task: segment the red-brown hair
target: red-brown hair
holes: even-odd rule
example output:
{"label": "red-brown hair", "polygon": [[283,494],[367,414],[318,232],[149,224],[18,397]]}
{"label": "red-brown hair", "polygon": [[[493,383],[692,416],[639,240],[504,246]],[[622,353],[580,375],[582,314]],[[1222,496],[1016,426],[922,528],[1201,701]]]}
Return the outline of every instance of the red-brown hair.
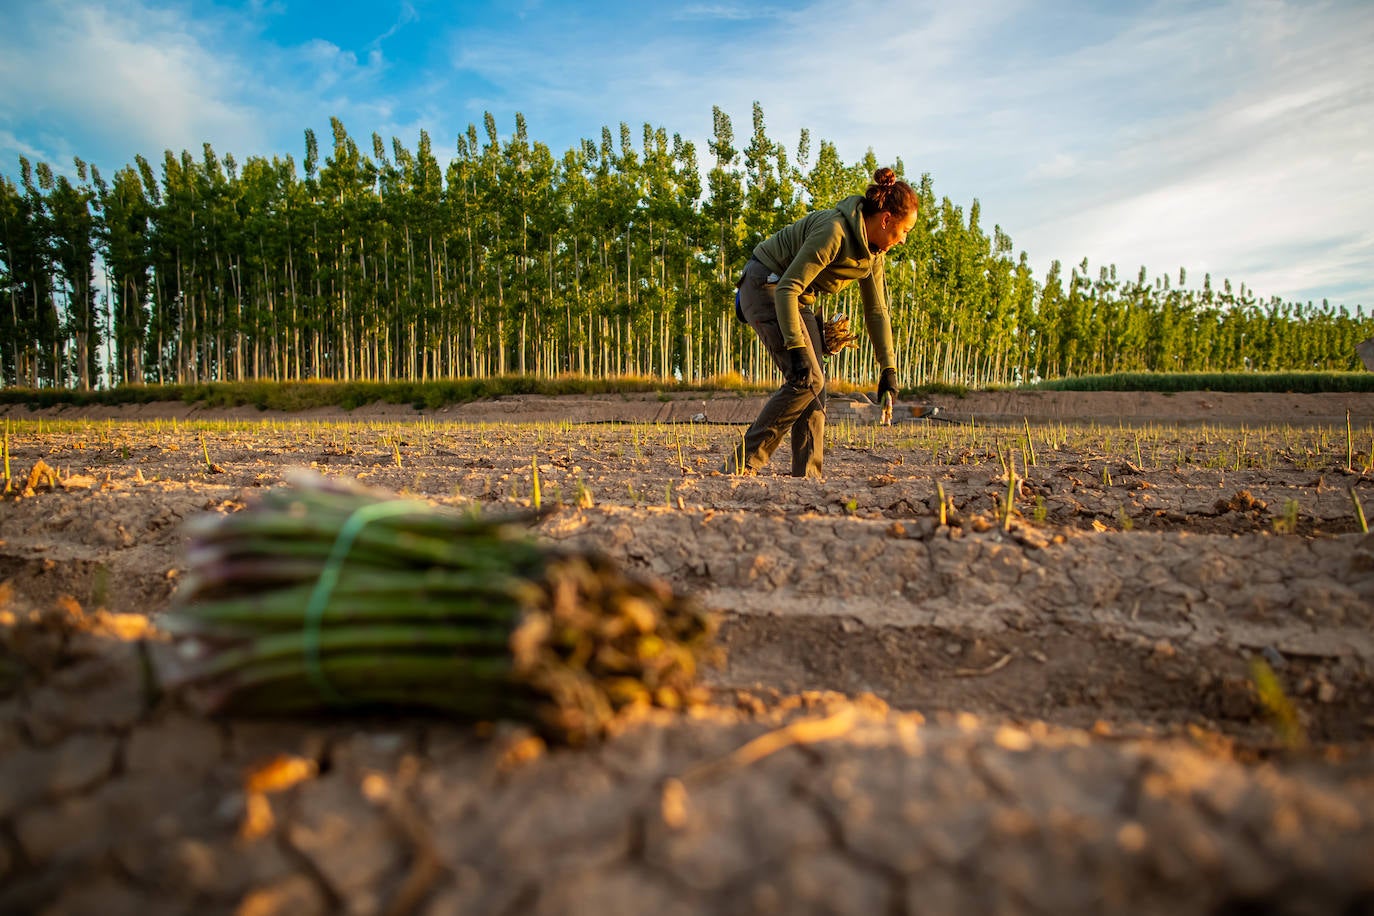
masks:
{"label": "red-brown hair", "polygon": [[900,219],[918,210],[919,202],[917,195],[910,185],[897,179],[893,169],[883,167],[874,172],[874,182],[868,186],[862,207],[863,215],[870,216],[879,212],[887,212]]}

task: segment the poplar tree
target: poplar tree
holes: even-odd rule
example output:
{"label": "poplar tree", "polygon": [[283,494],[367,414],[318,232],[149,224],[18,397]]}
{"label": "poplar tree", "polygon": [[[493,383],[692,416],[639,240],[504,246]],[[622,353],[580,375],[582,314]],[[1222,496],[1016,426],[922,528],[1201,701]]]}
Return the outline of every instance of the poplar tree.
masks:
{"label": "poplar tree", "polygon": [[715,225],[714,242],[717,254],[717,276],[723,288],[729,279],[731,268],[743,262],[739,256],[742,247],[741,221],[744,205],[744,194],[736,164],[740,155],[734,144],[734,132],[730,117],[718,107],[713,107],[713,135],[707,146],[714,159],[714,164],[708,175],[708,197],[704,205],[705,212]]}
{"label": "poplar tree", "polygon": [[88,170],[79,158],[76,163],[81,186],[75,186],[64,176],[57,176],[48,198],[52,229],[53,263],[65,303],[61,337],[72,342],[73,350],[66,358],[63,374],[72,373],[79,389],[88,390],[99,377],[98,350],[103,340],[102,327],[95,301],[95,221],[91,208],[95,194],[86,183]]}
{"label": "poplar tree", "polygon": [[53,189],[52,171],[45,162],[32,166],[26,158],[20,157],[21,179],[24,193],[17,214],[21,224],[15,227],[11,243],[13,272],[17,295],[12,298],[17,339],[23,342],[23,355],[18,359],[17,372],[31,387],[62,385],[65,381],[62,372],[60,322],[55,300],[56,266],[53,256],[53,218],[43,192]]}
{"label": "poplar tree", "polygon": [[0,352],[4,383],[35,387],[57,384],[55,353],[59,323],[53,300],[53,268],[50,257],[49,222],[44,199],[34,183],[32,166],[27,159],[20,157],[22,188],[0,177],[0,260],[3,264],[5,289],[4,313],[0,320],[5,342]]}
{"label": "poplar tree", "polygon": [[114,370],[112,384],[125,384],[144,381],[144,351],[149,317],[148,298],[152,265],[149,234],[153,209],[145,195],[144,186],[137,171],[126,165],[115,173],[112,185],[101,189],[100,200],[101,222],[100,233],[102,258],[108,271],[110,293],[113,298],[113,324],[111,328]]}

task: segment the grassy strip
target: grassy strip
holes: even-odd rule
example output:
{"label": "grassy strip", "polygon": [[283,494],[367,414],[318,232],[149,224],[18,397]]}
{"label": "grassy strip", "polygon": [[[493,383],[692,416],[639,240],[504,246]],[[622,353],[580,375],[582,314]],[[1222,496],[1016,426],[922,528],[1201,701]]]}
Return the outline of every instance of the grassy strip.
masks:
{"label": "grassy strip", "polygon": [[20,404],[38,408],[61,406],[102,406],[176,401],[208,407],[254,406],[263,410],[295,411],[327,407],[351,409],[374,403],[408,404],[420,411],[501,396],[640,393],[658,392],[665,400],[672,391],[719,390],[749,392],[772,390],[769,384],[750,385],[737,376],[723,376],[688,385],[653,377],[596,378],[566,375],[554,378],[508,375],[499,377],[454,379],[423,382],[281,382],[259,381],[156,386],[132,385],[100,390],[0,388],[0,404]]}
{"label": "grassy strip", "polygon": [[[688,384],[652,377],[595,378],[571,375],[545,379],[522,375],[420,382],[273,382],[265,381],[156,386],[134,385],[99,390],[0,388],[0,404],[23,404],[35,409],[50,407],[111,406],[176,401],[212,408],[251,407],[289,412],[331,407],[350,410],[373,403],[408,404],[418,411],[509,395],[577,395],[655,393],[665,401],[675,392],[715,391],[757,394],[773,390],[772,379],[749,384],[735,373]],[[1186,391],[1304,393],[1374,392],[1374,372],[1157,373],[1139,372],[1054,379],[1023,387],[1037,390],[1182,392]],[[902,397],[964,396],[971,390],[965,385],[932,383],[903,388]],[[873,390],[871,385],[832,378],[831,391],[838,394]],[[1015,390],[997,385],[992,390]]]}
{"label": "grassy strip", "polygon": [[[772,380],[746,384],[738,375],[727,375],[689,384],[655,378],[637,377],[596,378],[567,376],[550,379],[516,376],[419,382],[246,382],[156,386],[134,385],[102,390],[0,388],[0,404],[26,405],[33,408],[137,405],[173,401],[209,408],[253,407],[288,412],[334,407],[350,410],[373,403],[408,404],[418,411],[508,395],[577,395],[655,393],[664,401],[674,392],[710,391],[761,394],[774,390]],[[962,396],[969,391],[965,386],[938,383],[903,389],[904,396]],[[832,392],[872,391],[875,386],[831,380]]]}

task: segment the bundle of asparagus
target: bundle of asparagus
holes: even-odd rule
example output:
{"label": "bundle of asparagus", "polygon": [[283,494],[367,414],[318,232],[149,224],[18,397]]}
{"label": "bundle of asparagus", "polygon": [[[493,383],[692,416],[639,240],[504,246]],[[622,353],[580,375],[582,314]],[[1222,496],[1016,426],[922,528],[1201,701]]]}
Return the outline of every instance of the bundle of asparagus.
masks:
{"label": "bundle of asparagus", "polygon": [[242,511],[226,516],[205,515],[191,522],[188,573],[161,625],[175,638],[177,663],[165,681],[206,713],[282,714],[395,707],[429,710],[474,719],[514,719],[532,723],[553,739],[576,743],[598,736],[624,708],[639,705],[680,706],[701,700],[697,666],[711,655],[715,622],[689,599],[675,595],[665,583],[626,576],[605,557],[541,546],[524,531],[537,512],[484,519],[329,481],[317,475],[298,473]]}

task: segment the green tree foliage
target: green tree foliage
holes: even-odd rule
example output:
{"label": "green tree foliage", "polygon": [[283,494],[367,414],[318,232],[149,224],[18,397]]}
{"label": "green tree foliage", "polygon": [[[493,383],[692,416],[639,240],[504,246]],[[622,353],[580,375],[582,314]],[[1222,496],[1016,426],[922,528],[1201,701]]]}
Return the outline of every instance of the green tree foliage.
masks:
{"label": "green tree foliage", "polygon": [[144,351],[149,315],[147,306],[152,267],[149,236],[153,209],[145,194],[144,185],[135,169],[126,166],[115,173],[113,185],[100,187],[99,204],[102,217],[99,236],[107,275],[107,288],[113,300],[112,322],[113,344],[111,380],[117,384],[125,384],[143,379]]}
{"label": "green tree foliage", "polygon": [[20,159],[25,184],[22,190],[0,175],[0,278],[4,284],[5,302],[0,321],[5,341],[0,357],[6,381],[34,386],[57,383],[48,356],[56,328],[55,312],[50,319],[45,307],[51,303],[52,272],[46,255],[48,222],[42,198],[32,184],[32,170],[27,160]]}
{"label": "green tree foliage", "polygon": [[[141,156],[106,181],[79,159],[69,174],[21,159],[18,181],[0,175],[0,380],[6,385],[53,387],[252,380],[420,381],[517,373],[546,378],[567,374],[697,379],[730,372],[768,381],[776,372],[753,334],[733,317],[733,283],[755,243],[807,211],[863,191],[879,161],[870,149],[859,162],[845,163],[833,143],[802,130],[794,153],[769,135],[762,107],[755,103],[747,141],[741,150],[730,115],[715,107],[704,163],[694,145],[656,125],[609,127],[559,156],[531,136],[522,114],[504,137],[491,113],[464,130],[446,164],[422,130],[415,145],[373,134],[365,151],[336,118],[325,146],[307,129],[301,175],[293,159],[220,156],[207,143],[198,154],[165,152],[159,170]],[[1354,345],[1374,333],[1364,310],[1258,299],[1252,290],[1204,277],[1200,288],[1188,288],[1186,275],[1122,278],[1114,266],[1054,263],[1040,279],[1000,226],[985,227],[980,205],[937,198],[929,174],[914,180],[921,214],[906,243],[888,255],[887,281],[903,383],[978,385],[1109,373],[1345,370],[1358,368]],[[832,374],[861,382],[876,374],[872,353],[861,347],[835,357]],[[852,289],[823,306],[858,318],[858,297]]]}

